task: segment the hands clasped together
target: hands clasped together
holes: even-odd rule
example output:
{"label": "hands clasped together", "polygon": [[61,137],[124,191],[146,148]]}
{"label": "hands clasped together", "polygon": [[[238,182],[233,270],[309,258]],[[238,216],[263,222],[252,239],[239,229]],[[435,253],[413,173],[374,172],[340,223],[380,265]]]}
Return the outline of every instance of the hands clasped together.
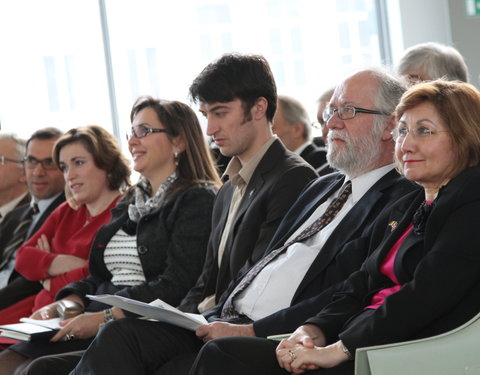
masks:
{"label": "hands clasped together", "polygon": [[296,374],[301,374],[309,370],[314,370],[320,368],[328,368],[333,367],[349,359],[343,350],[341,340],[325,347],[325,339],[324,335],[320,329],[313,325],[303,325],[298,328],[289,338],[281,341],[276,350],[276,354],[279,365],[287,371]]}

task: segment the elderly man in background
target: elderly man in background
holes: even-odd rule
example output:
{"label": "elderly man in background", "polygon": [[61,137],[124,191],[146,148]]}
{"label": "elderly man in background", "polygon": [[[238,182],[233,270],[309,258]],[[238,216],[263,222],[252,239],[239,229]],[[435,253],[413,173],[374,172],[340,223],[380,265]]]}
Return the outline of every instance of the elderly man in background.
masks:
{"label": "elderly man in background", "polygon": [[431,42],[414,45],[406,49],[398,64],[397,72],[403,76],[412,84],[422,81],[426,81],[438,79],[455,80],[468,82],[468,69],[463,57],[455,48],[437,43]]}
{"label": "elderly man in background", "polygon": [[25,141],[18,138],[12,134],[0,135],[0,225],[8,213],[16,207],[26,203],[30,200],[27,189],[23,167],[23,157],[25,153]]}
{"label": "elderly man in background", "polygon": [[291,97],[283,95],[279,95],[277,101],[277,110],[273,119],[273,125],[272,130],[278,136],[282,142],[289,150],[298,154],[308,163],[313,166],[316,170],[327,163],[326,156],[326,148],[317,146],[311,139],[311,126],[308,114],[303,105],[297,100]]}

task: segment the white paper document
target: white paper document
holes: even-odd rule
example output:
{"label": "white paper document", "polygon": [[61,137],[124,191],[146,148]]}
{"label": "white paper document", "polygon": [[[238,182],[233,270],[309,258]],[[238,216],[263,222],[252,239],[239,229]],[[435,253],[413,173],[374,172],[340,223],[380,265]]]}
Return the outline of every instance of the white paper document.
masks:
{"label": "white paper document", "polygon": [[12,339],[25,341],[44,340],[46,341],[56,334],[57,330],[60,329],[59,323],[61,319],[38,320],[26,318],[20,318],[21,323],[8,324],[0,326],[0,337],[4,337]]}
{"label": "white paper document", "polygon": [[56,318],[44,320],[40,320],[28,318],[25,317],[20,319],[20,322],[32,324],[43,327],[53,329],[53,330],[63,328],[58,324],[64,319],[60,318]]}
{"label": "white paper document", "polygon": [[145,317],[178,326],[190,330],[194,331],[202,325],[208,324],[207,323],[206,319],[200,314],[185,313],[166,303],[158,299],[150,303],[146,303],[120,296],[112,295],[87,295],[88,298],[105,304],[118,307],[122,309],[139,315]]}

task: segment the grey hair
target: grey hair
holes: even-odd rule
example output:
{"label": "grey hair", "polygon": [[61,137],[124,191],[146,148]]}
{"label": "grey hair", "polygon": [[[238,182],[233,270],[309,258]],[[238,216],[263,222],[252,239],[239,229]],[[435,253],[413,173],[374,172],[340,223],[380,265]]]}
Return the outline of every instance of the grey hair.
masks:
{"label": "grey hair", "polygon": [[[377,92],[373,100],[373,103],[376,109],[384,113],[393,114],[403,94],[407,89],[405,81],[386,68],[372,68],[368,70],[377,81],[379,85]],[[389,121],[389,116],[375,116],[374,125],[377,131],[383,131]]]}
{"label": "grey hair", "polygon": [[0,140],[8,140],[13,141],[16,145],[17,156],[18,160],[22,160],[26,152],[26,141],[16,136],[15,134],[8,133],[6,134],[0,134]]}
{"label": "grey hair", "polygon": [[328,103],[333,95],[334,91],[336,87],[335,86],[330,88],[321,94],[317,101],[319,104],[323,102],[327,102]]}
{"label": "grey hair", "polygon": [[304,124],[304,128],[303,137],[305,140],[309,140],[311,136],[311,126],[309,117],[307,111],[303,105],[297,100],[291,97],[284,95],[278,95],[277,99],[279,104],[282,108],[282,113],[285,120],[288,124],[292,125],[298,122]]}
{"label": "grey hair", "polygon": [[468,82],[468,69],[463,57],[454,47],[448,46],[439,43],[429,42],[415,45],[407,49],[399,62],[398,69],[399,74],[404,74],[411,70],[421,69],[433,80],[442,78],[448,80],[459,80],[464,82]]}

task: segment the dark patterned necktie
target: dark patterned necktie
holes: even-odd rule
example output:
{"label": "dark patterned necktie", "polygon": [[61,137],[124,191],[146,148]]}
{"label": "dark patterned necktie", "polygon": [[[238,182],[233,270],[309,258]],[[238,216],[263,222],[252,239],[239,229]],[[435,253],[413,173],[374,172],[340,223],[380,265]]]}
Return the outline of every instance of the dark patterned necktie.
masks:
{"label": "dark patterned necktie", "polygon": [[351,181],[348,181],[337,198],[332,201],[326,209],[323,215],[317,219],[300,233],[292,240],[288,242],[283,246],[271,252],[258,261],[245,275],[226,300],[223,306],[221,314],[221,318],[228,319],[236,318],[240,315],[234,310],[233,300],[250,285],[253,280],[260,272],[263,268],[287,249],[292,243],[300,242],[312,236],[317,233],[330,223],[342,208],[350,195],[352,190],[352,186]]}
{"label": "dark patterned necktie", "polygon": [[14,253],[26,239],[26,235],[32,221],[34,214],[38,213],[38,207],[36,202],[26,213],[22,221],[18,225],[13,234],[11,239],[6,246],[1,258],[0,263],[0,269],[2,269],[9,261],[11,257]]}

